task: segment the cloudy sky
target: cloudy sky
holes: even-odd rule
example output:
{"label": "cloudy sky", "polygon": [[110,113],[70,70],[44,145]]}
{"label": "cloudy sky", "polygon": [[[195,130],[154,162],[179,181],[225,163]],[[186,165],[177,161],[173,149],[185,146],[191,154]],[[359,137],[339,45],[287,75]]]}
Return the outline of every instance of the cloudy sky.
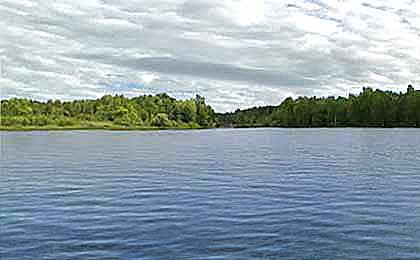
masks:
{"label": "cloudy sky", "polygon": [[416,87],[420,86],[420,2],[416,0],[306,0],[223,0],[38,0],[0,0],[0,57],[2,65],[0,84],[2,98],[26,97],[40,100],[94,98],[107,94],[120,93],[129,96],[165,92],[177,98],[189,98],[197,93],[206,97],[207,101],[218,111],[226,111],[258,105],[277,104],[287,96],[312,95],[344,95],[360,91],[363,86],[399,91],[411,83]]}

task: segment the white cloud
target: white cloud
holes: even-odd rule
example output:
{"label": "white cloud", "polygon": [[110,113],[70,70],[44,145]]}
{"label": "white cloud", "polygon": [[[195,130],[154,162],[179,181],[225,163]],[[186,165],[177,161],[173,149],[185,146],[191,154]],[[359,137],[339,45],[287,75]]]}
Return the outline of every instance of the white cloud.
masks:
{"label": "white cloud", "polygon": [[139,25],[137,25],[129,21],[123,19],[107,18],[95,18],[92,20],[94,24],[95,23],[96,23],[107,26],[112,26],[129,27],[142,27]]}
{"label": "white cloud", "polygon": [[149,84],[157,79],[159,79],[159,76],[152,74],[145,74],[141,76],[142,81],[148,84]]}
{"label": "white cloud", "polygon": [[245,0],[226,0],[225,3],[225,7],[223,13],[227,18],[231,18],[234,22],[241,26],[248,26],[265,22],[265,10],[266,6],[264,1]]}

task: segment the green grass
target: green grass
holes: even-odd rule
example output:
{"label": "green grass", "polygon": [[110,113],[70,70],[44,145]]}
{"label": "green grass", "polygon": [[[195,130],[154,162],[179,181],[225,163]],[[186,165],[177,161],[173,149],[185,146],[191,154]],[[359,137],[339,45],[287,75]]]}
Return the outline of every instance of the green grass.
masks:
{"label": "green grass", "polygon": [[79,126],[74,126],[0,126],[0,131],[45,131],[68,130],[112,130],[116,131],[120,130],[125,131],[142,131],[163,130],[185,130],[204,129],[208,128],[196,128],[174,127],[138,127],[112,126],[108,127],[90,126]]}
{"label": "green grass", "polygon": [[90,121],[83,121],[78,124],[74,125],[64,126],[53,125],[37,126],[4,126],[0,125],[0,131],[35,131],[70,130],[128,130],[146,131],[155,130],[173,130],[196,129],[205,129],[201,127],[191,127],[187,126],[175,127],[162,127],[140,126],[126,126],[114,124],[112,122]]}

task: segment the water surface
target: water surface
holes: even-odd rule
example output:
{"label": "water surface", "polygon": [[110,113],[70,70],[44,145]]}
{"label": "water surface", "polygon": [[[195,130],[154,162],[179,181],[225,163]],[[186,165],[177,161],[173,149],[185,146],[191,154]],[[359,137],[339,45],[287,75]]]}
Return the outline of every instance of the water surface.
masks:
{"label": "water surface", "polygon": [[109,131],[19,132],[1,132],[0,217],[0,259],[262,259],[420,259],[420,131],[416,129],[225,129],[190,131],[113,132]]}

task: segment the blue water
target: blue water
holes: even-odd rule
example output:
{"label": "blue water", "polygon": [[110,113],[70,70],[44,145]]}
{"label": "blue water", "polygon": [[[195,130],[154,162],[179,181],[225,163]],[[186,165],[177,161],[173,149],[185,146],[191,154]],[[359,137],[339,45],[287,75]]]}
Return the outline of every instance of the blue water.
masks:
{"label": "blue water", "polygon": [[420,259],[420,130],[414,129],[226,129],[191,131],[114,132],[110,131],[18,132],[1,132],[0,217],[0,259],[262,259]]}

